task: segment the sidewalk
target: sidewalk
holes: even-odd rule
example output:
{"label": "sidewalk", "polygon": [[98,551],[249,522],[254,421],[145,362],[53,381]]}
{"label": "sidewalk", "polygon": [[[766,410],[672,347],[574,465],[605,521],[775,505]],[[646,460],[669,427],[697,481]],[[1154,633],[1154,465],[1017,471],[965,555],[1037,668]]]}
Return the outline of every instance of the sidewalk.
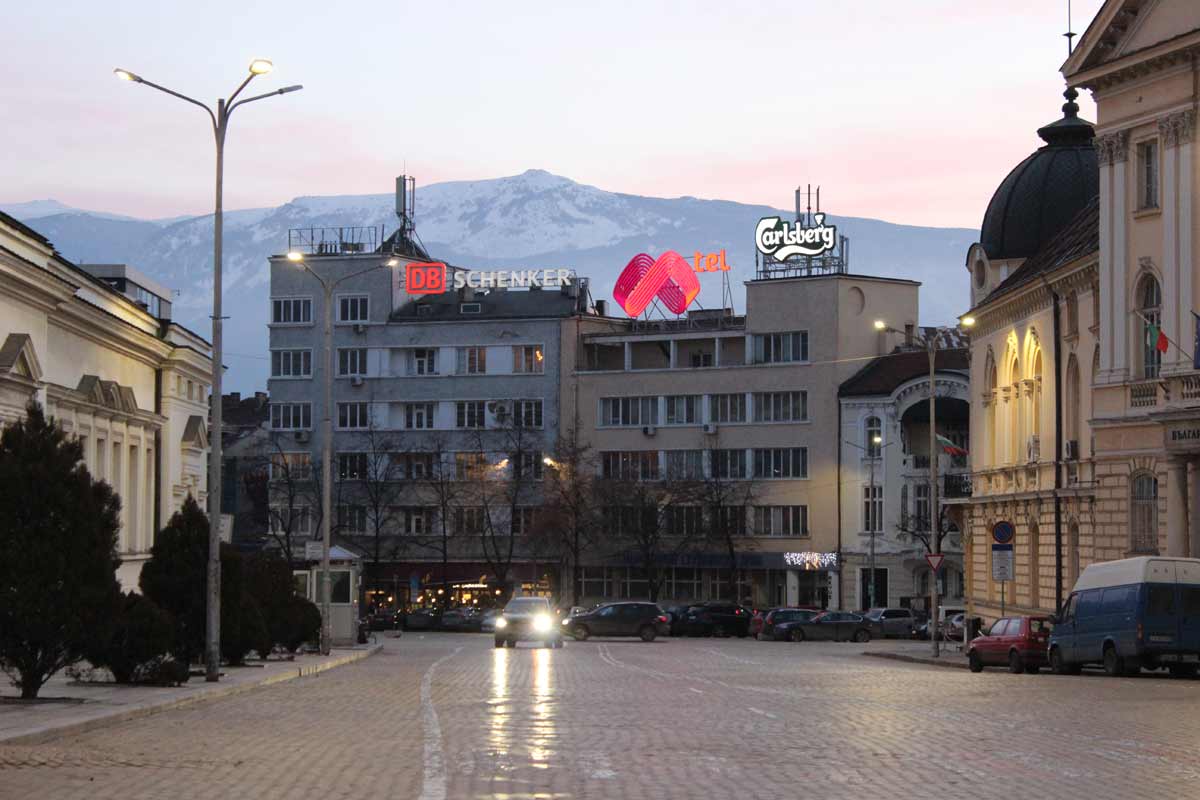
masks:
{"label": "sidewalk", "polygon": [[874,640],[866,645],[862,655],[872,657],[933,666],[968,669],[967,659],[961,650],[962,642],[940,642],[940,655],[935,659],[932,655],[932,643],[928,641],[912,640]]}
{"label": "sidewalk", "polygon": [[40,691],[41,700],[25,703],[12,701],[19,693],[5,679],[0,691],[0,744],[28,745],[191,704],[230,696],[272,684],[318,673],[363,659],[379,651],[383,645],[375,644],[334,650],[329,656],[298,655],[291,661],[254,662],[247,667],[223,667],[220,682],[208,684],[202,676],[193,676],[189,682],[179,687],[124,686],[111,683],[79,683],[59,672]]}

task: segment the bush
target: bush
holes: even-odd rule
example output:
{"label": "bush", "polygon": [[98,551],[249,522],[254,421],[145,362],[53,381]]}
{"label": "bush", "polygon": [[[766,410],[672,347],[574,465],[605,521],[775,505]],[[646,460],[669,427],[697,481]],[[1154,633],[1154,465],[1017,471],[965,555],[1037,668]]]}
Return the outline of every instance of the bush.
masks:
{"label": "bush", "polygon": [[151,685],[167,687],[180,685],[187,682],[190,678],[190,672],[189,665],[174,659],[169,656],[160,656],[139,666],[135,677],[137,682]]}
{"label": "bush", "polygon": [[139,668],[166,655],[171,649],[174,639],[174,623],[169,614],[140,594],[129,592],[122,597],[118,613],[109,625],[103,627],[85,650],[86,657],[94,666],[108,668],[117,683],[128,684],[137,679]]}
{"label": "bush", "polygon": [[[264,659],[271,650],[270,637],[261,613],[253,597],[246,593],[241,593],[240,606],[230,609],[228,616],[222,607],[222,628],[221,647],[222,655],[230,665],[243,665],[248,652],[258,650]],[[226,628],[226,620],[237,623]]]}
{"label": "bush", "polygon": [[[253,597],[262,615],[271,645],[285,646],[291,638],[292,623],[289,614],[292,600],[296,596],[291,567],[283,557],[276,553],[262,551],[244,558],[246,589]],[[256,647],[265,659],[266,654]]]}
{"label": "bush", "polygon": [[283,644],[289,653],[294,653],[307,642],[315,642],[319,641],[322,620],[320,611],[316,605],[307,599],[294,595],[289,602],[286,613],[288,621],[288,635]]}

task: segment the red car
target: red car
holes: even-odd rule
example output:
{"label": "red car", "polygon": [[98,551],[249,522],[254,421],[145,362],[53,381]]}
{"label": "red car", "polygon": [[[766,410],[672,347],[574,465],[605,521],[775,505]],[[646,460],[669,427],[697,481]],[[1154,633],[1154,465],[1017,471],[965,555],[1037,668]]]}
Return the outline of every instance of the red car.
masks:
{"label": "red car", "polygon": [[766,616],[775,609],[755,609],[750,621],[748,631],[749,636],[757,638],[762,629]]}
{"label": "red car", "polygon": [[973,639],[968,646],[968,660],[971,671],[980,672],[986,666],[1007,666],[1012,673],[1036,673],[1042,667],[1047,665],[1047,648],[1051,625],[1049,618],[1024,616],[1004,618],[996,621],[987,632]]}

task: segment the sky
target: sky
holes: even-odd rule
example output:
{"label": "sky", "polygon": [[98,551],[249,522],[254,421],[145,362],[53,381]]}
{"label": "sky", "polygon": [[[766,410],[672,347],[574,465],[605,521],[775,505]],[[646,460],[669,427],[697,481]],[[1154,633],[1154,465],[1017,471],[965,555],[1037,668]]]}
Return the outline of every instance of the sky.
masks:
{"label": "sky", "polygon": [[[0,105],[9,110],[0,134],[0,204],[50,198],[80,208],[150,218],[212,213],[212,134],[203,111],[143,86],[115,80],[117,66],[209,103],[233,90],[255,56],[273,59],[275,72],[253,80],[247,94],[299,83],[303,91],[243,106],[232,116],[226,148],[225,208],[276,206],[300,195],[391,193],[396,175],[406,172],[422,183],[507,176],[536,167],[608,190],[666,197],[686,195],[789,207],[797,184],[822,184],[823,205],[833,213],[909,224],[978,228],[990,196],[1007,172],[1041,143],[1034,131],[1060,115],[1068,0],[791,0],[787,2],[407,2],[155,2],[58,0],[16,5],[4,11],[10,33],[0,54]],[[1103,0],[1074,0],[1073,29],[1081,34]],[[1079,100],[1084,118],[1094,119],[1094,105],[1085,93]]]}

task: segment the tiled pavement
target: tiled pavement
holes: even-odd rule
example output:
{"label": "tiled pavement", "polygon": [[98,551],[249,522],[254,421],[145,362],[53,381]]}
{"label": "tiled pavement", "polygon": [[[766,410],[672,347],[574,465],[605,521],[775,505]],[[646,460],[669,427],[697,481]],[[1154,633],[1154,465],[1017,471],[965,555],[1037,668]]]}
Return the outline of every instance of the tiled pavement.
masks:
{"label": "tiled pavement", "polygon": [[30,747],[0,746],[0,798],[369,798],[816,798],[1041,797],[1062,798],[1192,798],[1200,794],[1200,681],[1140,678],[1034,676],[946,669],[861,657],[861,645],[764,643],[747,640],[589,641],[550,651],[523,644],[514,650],[495,650],[487,636],[410,633],[370,659],[323,674]]}

